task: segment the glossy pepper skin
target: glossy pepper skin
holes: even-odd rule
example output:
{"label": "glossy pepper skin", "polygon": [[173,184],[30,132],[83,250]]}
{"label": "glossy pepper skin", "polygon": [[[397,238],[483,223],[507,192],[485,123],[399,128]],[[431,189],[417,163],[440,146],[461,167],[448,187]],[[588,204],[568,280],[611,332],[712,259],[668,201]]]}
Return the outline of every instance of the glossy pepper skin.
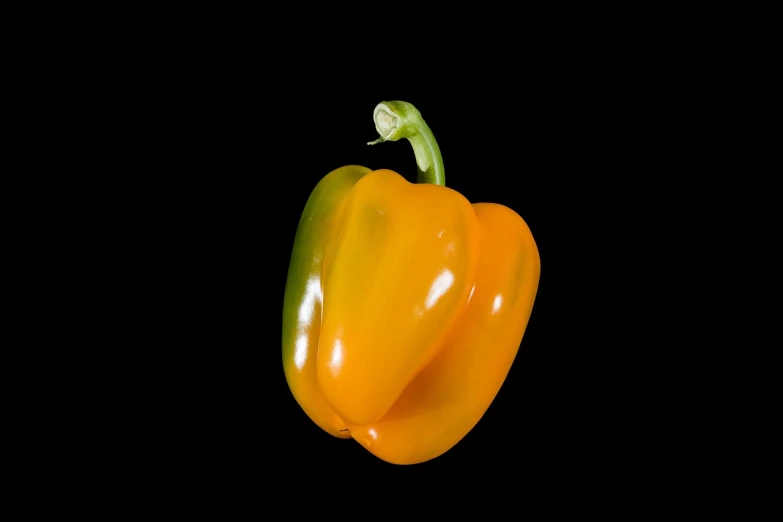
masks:
{"label": "glossy pepper skin", "polygon": [[459,442],[478,422],[498,392],[514,360],[532,310],[540,272],[539,254],[530,230],[520,216],[507,207],[489,203],[470,204],[466,198],[448,187],[427,183],[411,183],[392,171],[349,166],[328,173],[314,189],[302,214],[294,244],[284,300],[283,365],[290,390],[307,415],[324,430],[337,437],[355,439],[377,457],[394,464],[416,464],[438,457]]}

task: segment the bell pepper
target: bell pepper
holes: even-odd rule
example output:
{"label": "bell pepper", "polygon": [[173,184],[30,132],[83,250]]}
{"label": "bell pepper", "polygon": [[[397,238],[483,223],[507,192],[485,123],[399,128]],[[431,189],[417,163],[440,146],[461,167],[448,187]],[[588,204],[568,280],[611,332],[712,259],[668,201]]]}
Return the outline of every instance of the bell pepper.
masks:
{"label": "bell pepper", "polygon": [[445,186],[443,163],[438,145],[419,111],[409,103],[397,101],[378,104],[373,115],[380,138],[370,144],[408,139],[413,147],[418,167],[418,183],[411,183],[393,171],[351,165],[329,172],[315,187],[306,204],[297,229],[285,290],[283,324],[283,367],[290,390],[301,408],[318,426],[335,437],[355,439],[378,458],[393,464],[416,464],[438,457],[458,443],[479,421],[501,388],[518,350],[531,313],[539,282],[540,260],[536,244],[526,222],[509,207],[491,203],[471,204],[464,196]]}

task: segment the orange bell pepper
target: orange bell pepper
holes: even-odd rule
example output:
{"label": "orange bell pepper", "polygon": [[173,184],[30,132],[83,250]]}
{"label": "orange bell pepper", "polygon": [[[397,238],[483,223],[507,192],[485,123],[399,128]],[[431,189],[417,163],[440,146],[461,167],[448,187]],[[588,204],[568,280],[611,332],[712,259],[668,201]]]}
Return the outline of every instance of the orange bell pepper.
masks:
{"label": "orange bell pepper", "polygon": [[413,464],[433,459],[452,448],[477,424],[497,394],[513,362],[531,314],[539,280],[540,260],[536,244],[526,222],[510,208],[492,203],[470,204],[466,198],[445,186],[442,158],[436,142],[418,110],[406,102],[385,102],[375,108],[374,119],[381,138],[374,143],[405,138],[412,143],[419,169],[418,183],[412,184],[395,172],[348,165],[331,172],[318,183],[307,202],[297,230],[285,292],[283,328],[283,366],[290,389],[305,413],[325,431],[339,438],[353,438],[379,458],[394,464]]}

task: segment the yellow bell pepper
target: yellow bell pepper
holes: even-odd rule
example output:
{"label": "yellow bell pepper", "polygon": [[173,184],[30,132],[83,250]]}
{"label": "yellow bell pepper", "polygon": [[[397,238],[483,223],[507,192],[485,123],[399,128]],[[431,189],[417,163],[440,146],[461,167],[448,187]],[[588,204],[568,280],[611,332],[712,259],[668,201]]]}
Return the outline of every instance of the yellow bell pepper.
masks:
{"label": "yellow bell pepper", "polygon": [[283,326],[283,366],[290,390],[307,415],[325,431],[337,437],[355,439],[377,457],[394,464],[416,464],[440,456],[460,441],[479,421],[499,391],[514,360],[531,313],[539,281],[540,259],[531,231],[519,215],[505,206],[489,203],[470,204],[464,196],[446,187],[441,155],[436,141],[417,109],[406,102],[384,102],[375,107],[374,119],[381,138],[372,144],[406,138],[413,146],[418,166],[418,183],[413,184],[391,171],[347,165],[328,174],[318,183],[308,200],[299,223],[286,284]]}

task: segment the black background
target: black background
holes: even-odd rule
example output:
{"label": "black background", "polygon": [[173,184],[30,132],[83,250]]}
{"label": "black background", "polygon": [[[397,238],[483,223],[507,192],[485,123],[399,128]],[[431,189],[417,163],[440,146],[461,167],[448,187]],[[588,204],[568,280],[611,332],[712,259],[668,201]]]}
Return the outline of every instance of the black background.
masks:
{"label": "black background", "polygon": [[[700,328],[686,338],[666,325],[687,325],[698,308],[690,280],[715,262],[687,267],[688,245],[708,228],[714,214],[698,212],[698,226],[673,220],[677,205],[701,202],[713,172],[701,166],[707,155],[695,147],[703,128],[724,117],[713,81],[695,82],[706,56],[723,65],[723,54],[712,51],[713,39],[695,37],[696,46],[685,53],[666,24],[599,14],[605,28],[573,12],[542,24],[535,17],[508,17],[514,28],[459,27],[462,50],[437,37],[381,39],[376,27],[320,25],[329,35],[307,42],[311,30],[272,16],[214,20],[210,11],[204,24],[183,13],[171,18],[144,13],[144,23],[105,21],[96,34],[64,24],[69,37],[43,46],[41,59],[28,62],[43,78],[19,76],[33,98],[29,104],[10,101],[30,117],[15,133],[35,147],[28,155],[34,205],[18,218],[44,222],[29,242],[45,246],[30,282],[44,281],[28,295],[59,320],[29,328],[33,368],[46,364],[56,389],[40,392],[43,410],[29,408],[29,416],[45,419],[34,451],[69,463],[56,468],[67,485],[86,468],[95,482],[145,498],[151,492],[227,489],[238,494],[268,492],[270,483],[295,490],[388,478],[539,483],[566,503],[573,492],[599,490],[613,505],[619,489],[645,491],[644,479],[657,480],[652,471],[663,470],[663,491],[677,481],[687,496],[706,441],[688,433],[688,423],[711,401],[712,388],[698,386],[698,397],[685,400],[674,383],[705,373],[703,366],[685,364],[689,345],[705,344]],[[507,204],[528,222],[541,254],[541,281],[530,321],[509,377],[479,424],[449,452],[423,465],[396,466],[381,462],[353,441],[333,439],[310,421],[295,402],[284,379],[281,357],[282,308],[286,274],[298,219],[312,188],[329,171],[347,164],[393,169],[413,182],[416,163],[407,141],[367,146],[376,136],[371,114],[377,102],[396,99],[413,102],[431,127],[443,153],[447,185],[474,201]],[[479,28],[491,33],[492,45],[479,49]],[[319,42],[346,44],[340,52],[320,48]],[[38,334],[52,333],[56,341],[39,342]],[[55,164],[51,171],[39,167],[45,159]],[[682,196],[690,181],[698,190]]]}
{"label": "black background", "polygon": [[[599,196],[618,160],[617,145],[624,141],[624,111],[601,106],[606,91],[568,87],[580,74],[550,75],[541,63],[537,75],[499,78],[481,85],[459,82],[415,87],[416,82],[351,81],[326,73],[293,80],[248,71],[230,64],[163,72],[138,78],[118,117],[127,124],[125,140],[107,147],[122,181],[123,220],[109,234],[122,245],[116,275],[127,298],[122,313],[110,313],[112,326],[118,320],[122,362],[105,379],[131,375],[111,410],[121,421],[122,457],[166,481],[233,481],[242,474],[413,478],[443,476],[475,478],[499,471],[539,479],[591,474],[612,460],[627,439],[626,410],[607,404],[607,327],[594,319],[612,298],[595,290],[603,284],[594,269],[607,242],[605,198]],[[354,441],[334,439],[311,422],[292,397],[284,377],[281,356],[282,305],[288,264],[299,217],[313,187],[331,170],[349,164],[391,169],[415,182],[417,165],[408,141],[366,145],[378,137],[371,117],[377,102],[397,99],[414,104],[432,129],[444,158],[447,184],[473,202],[496,202],[513,208],[530,226],[541,255],[541,279],[533,312],[515,362],[499,394],[477,426],[451,450],[428,463],[398,467],[377,459]]]}

